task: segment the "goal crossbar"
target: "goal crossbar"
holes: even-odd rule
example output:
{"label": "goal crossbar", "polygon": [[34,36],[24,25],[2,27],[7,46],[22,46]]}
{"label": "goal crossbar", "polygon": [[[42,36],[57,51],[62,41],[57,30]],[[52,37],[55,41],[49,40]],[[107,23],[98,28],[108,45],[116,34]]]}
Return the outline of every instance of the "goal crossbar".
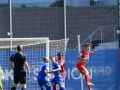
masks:
{"label": "goal crossbar", "polygon": [[[5,45],[3,42],[4,42],[8,45],[6,46],[4,46],[0,47],[1,48],[11,48],[11,51],[13,47],[15,47],[17,46],[12,44],[14,44],[14,41],[29,41],[29,43],[27,42],[28,43],[24,42],[25,43],[21,45],[24,46],[28,45],[27,46],[29,45],[33,45],[45,43],[46,45],[46,49],[47,53],[46,51],[46,56],[49,57],[49,38],[47,37],[40,37],[36,38],[0,38],[0,46],[4,44]],[[6,41],[10,42],[10,45],[5,42]],[[40,41],[42,42],[39,42]],[[1,42],[2,42],[2,43],[1,44]],[[20,43],[19,42],[19,44],[20,44]]]}
{"label": "goal crossbar", "polygon": [[25,41],[38,40],[42,40],[47,41],[48,40],[49,42],[49,38],[47,37],[41,37],[39,38],[0,38],[0,41]]}

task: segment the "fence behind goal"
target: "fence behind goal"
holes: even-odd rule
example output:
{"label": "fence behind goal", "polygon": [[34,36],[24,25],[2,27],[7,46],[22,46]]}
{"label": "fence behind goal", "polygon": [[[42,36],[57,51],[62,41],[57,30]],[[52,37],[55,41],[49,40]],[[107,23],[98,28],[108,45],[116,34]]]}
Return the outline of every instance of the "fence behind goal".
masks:
{"label": "fence behind goal", "polygon": [[[31,73],[29,74],[27,74],[27,90],[34,90],[34,89],[38,90],[40,89],[36,80],[36,78],[38,74],[39,68],[41,63],[43,63],[43,60],[42,60],[44,56],[50,56],[48,55],[52,56],[50,55],[56,56],[58,52],[63,52],[65,55],[65,41],[64,39],[60,40],[51,40],[50,42],[48,38],[15,38],[13,39],[0,39],[0,54],[1,62],[1,66],[4,72],[5,78],[5,80],[3,82],[3,89],[6,90],[10,90],[10,89],[13,85],[13,70],[10,69],[8,65],[9,59],[10,61],[10,56],[15,53],[16,53],[16,46],[18,45],[22,45],[23,47],[23,53],[27,56],[27,60],[29,64]],[[19,90],[21,90],[20,86],[18,89]],[[50,49],[50,54],[49,52]],[[68,39],[67,40],[68,42]]]}

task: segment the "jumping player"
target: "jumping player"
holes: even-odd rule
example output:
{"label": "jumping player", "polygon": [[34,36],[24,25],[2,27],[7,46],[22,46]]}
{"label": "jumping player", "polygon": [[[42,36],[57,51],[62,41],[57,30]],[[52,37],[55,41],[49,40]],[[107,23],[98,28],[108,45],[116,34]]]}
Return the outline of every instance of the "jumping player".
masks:
{"label": "jumping player", "polygon": [[56,62],[55,57],[52,56],[51,58],[52,64],[52,70],[50,72],[52,73],[53,72],[55,76],[54,79],[51,80],[51,85],[53,86],[57,84],[59,85],[60,89],[61,90],[66,90],[64,87],[64,83],[62,79],[62,76],[60,72],[61,68],[59,64]]}
{"label": "jumping player", "polygon": [[98,51],[96,50],[93,51],[95,52],[91,52],[90,50],[91,44],[90,43],[86,43],[85,46],[86,47],[82,50],[81,51],[78,57],[78,61],[76,67],[77,65],[77,69],[80,70],[78,71],[84,75],[88,88],[88,90],[92,90],[91,86],[95,85],[90,82],[89,73],[87,69],[86,70],[86,66],[85,63],[89,60],[89,56],[90,54],[94,54]]}
{"label": "jumping player", "polygon": [[[57,57],[56,60],[59,64],[61,67],[60,74],[61,72],[62,78],[62,79],[65,85],[65,71],[66,73],[65,69],[65,65],[66,63],[64,58],[63,57],[63,53],[59,52],[57,55],[58,59]],[[53,88],[53,90],[56,90],[56,85],[54,85]]]}
{"label": "jumping player", "polygon": [[48,75],[49,67],[49,59],[46,57],[43,58],[44,63],[40,66],[39,73],[37,79],[39,85],[41,89],[42,90],[43,90],[43,86],[47,87],[46,88],[46,90],[52,90],[52,88],[51,84],[49,80],[49,73]]}

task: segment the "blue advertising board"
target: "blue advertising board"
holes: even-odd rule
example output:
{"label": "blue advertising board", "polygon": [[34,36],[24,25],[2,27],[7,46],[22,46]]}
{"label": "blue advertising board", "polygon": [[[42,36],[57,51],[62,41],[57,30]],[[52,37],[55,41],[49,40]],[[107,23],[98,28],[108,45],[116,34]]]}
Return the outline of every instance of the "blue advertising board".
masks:
{"label": "blue advertising board", "polygon": [[[95,84],[94,89],[95,90],[119,90],[120,78],[120,74],[119,70],[120,70],[118,62],[119,62],[118,57],[118,50],[99,50],[97,54],[93,55],[91,55],[89,60],[86,64],[86,66],[89,72],[90,72],[90,76],[91,82]],[[76,64],[78,56],[78,51],[76,50],[67,50],[66,53],[66,86],[67,90],[81,90],[81,83],[80,78],[81,80],[80,74],[76,67]],[[38,76],[38,72],[41,62],[42,64],[42,57],[40,56],[45,56],[45,52],[43,51],[31,51],[33,52],[24,51],[28,58],[27,59],[30,66],[31,72],[31,74],[27,75],[27,90],[34,90],[34,89],[38,90],[40,89],[36,80],[37,74]],[[8,66],[9,59],[13,52],[12,53],[7,51],[3,51],[1,52],[0,53],[0,57],[1,61],[0,65],[2,66],[4,72],[5,78],[4,82],[3,83],[4,90],[10,90],[13,84],[13,72]],[[83,80],[84,90],[88,90],[87,86],[86,88],[86,83],[84,78],[83,76]],[[42,55],[38,55],[41,53],[42,53]],[[21,88],[17,89],[19,90]]]}

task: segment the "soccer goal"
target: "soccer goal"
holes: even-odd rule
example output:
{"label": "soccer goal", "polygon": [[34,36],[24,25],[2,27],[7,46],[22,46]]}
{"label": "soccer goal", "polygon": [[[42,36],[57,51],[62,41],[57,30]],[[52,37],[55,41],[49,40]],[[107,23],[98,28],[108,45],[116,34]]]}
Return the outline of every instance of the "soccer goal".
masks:
{"label": "soccer goal", "polygon": [[[31,72],[30,74],[27,74],[27,90],[38,90],[40,89],[36,80],[36,79],[40,65],[43,61],[44,60],[42,60],[44,56],[56,56],[58,52],[63,52],[65,56],[65,41],[68,42],[69,39],[65,40],[65,39],[59,40],[49,40],[49,38],[48,37],[44,37],[42,38],[1,38],[0,41],[0,63],[1,61],[0,65],[2,68],[4,73],[5,79],[3,82],[3,89],[6,90],[10,90],[10,89],[13,85],[13,70],[10,69],[8,65],[9,60],[11,55],[14,53],[16,53],[16,46],[18,45],[22,45],[23,47],[23,53],[27,56],[27,60],[29,64]],[[21,87],[20,87],[16,90],[21,90]]]}

